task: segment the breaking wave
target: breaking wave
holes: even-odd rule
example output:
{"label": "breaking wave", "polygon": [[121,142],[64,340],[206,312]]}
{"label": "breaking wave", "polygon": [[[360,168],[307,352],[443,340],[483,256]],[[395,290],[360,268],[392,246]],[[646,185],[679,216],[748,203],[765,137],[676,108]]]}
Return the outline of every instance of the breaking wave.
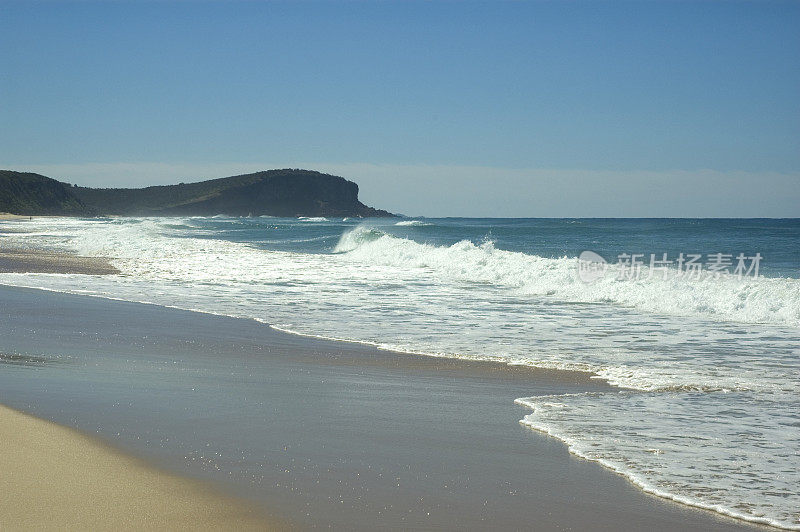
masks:
{"label": "breaking wave", "polygon": [[406,220],[395,223],[396,226],[410,226],[414,227],[429,226],[434,225],[430,223],[418,220]]}
{"label": "breaking wave", "polygon": [[430,274],[461,282],[488,283],[512,288],[522,295],[547,297],[566,302],[595,303],[609,303],[660,314],[696,316],[717,321],[730,321],[750,323],[766,323],[795,327],[800,326],[800,280],[791,278],[738,278],[730,276],[699,278],[661,278],[661,272],[652,276],[645,265],[640,280],[618,280],[619,268],[612,264],[603,278],[588,284],[577,278],[577,262],[575,258],[550,258],[497,249],[491,241],[479,243],[463,240],[449,246],[435,246],[389,235],[373,227],[360,226],[343,234],[334,251],[339,253],[346,252],[349,258],[370,263],[428,270]]}

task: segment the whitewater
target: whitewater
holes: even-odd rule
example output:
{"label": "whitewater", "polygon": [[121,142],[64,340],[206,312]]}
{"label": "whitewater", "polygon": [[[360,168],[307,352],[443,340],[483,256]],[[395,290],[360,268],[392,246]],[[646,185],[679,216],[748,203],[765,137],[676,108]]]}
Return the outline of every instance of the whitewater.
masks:
{"label": "whitewater", "polygon": [[[799,221],[638,220],[377,220],[233,218],[222,215],[211,218],[41,219],[3,222],[0,228],[0,247],[48,249],[109,258],[122,274],[114,276],[0,273],[0,283],[132,300],[252,319],[295,333],[369,343],[391,350],[592,372],[619,388],[617,392],[518,398],[531,412],[520,423],[563,440],[573,453],[617,471],[647,492],[743,519],[800,530],[800,295],[800,225]],[[677,255],[682,252],[763,254],[761,277],[707,276],[698,279],[652,274],[644,264],[640,278],[624,280],[614,258],[624,253]],[[610,262],[605,276],[588,284],[577,278],[577,256],[592,249]]]}

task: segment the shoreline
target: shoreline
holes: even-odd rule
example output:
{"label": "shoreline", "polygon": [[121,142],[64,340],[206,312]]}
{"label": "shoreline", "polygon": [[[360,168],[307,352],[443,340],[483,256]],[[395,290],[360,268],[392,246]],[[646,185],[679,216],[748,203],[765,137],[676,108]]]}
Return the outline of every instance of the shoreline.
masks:
{"label": "shoreline", "polygon": [[[174,321],[178,318],[185,326],[198,328],[198,336],[202,328],[210,327],[213,333],[219,330],[235,330],[228,333],[235,342],[244,343],[243,348],[250,349],[256,347],[262,351],[267,351],[283,365],[287,364],[290,371],[287,375],[291,375],[298,371],[307,372],[318,372],[323,379],[334,377],[336,373],[344,373],[346,378],[351,380],[353,375],[364,375],[367,384],[386,378],[386,373],[391,373],[392,379],[401,382],[414,383],[418,379],[426,379],[437,384],[430,390],[436,390],[442,386],[459,386],[446,393],[455,397],[462,403],[470,400],[470,396],[460,392],[459,388],[465,383],[475,388],[469,394],[482,393],[492,396],[493,392],[484,390],[493,386],[499,391],[509,388],[522,388],[528,390],[530,386],[542,388],[543,392],[570,389],[612,389],[608,384],[590,378],[590,375],[554,370],[537,371],[533,368],[522,366],[511,366],[498,362],[470,361],[459,359],[446,359],[421,355],[410,355],[379,350],[368,346],[321,340],[277,332],[253,320],[245,320],[223,317],[210,314],[202,314],[153,305],[125,302],[111,299],[67,294],[33,289],[0,287],[5,292],[20,296],[23,303],[30,298],[39,301],[47,301],[49,306],[53,305],[86,309],[95,307],[103,311],[102,315],[112,314],[117,320],[132,316],[147,323],[154,323],[166,319]],[[598,495],[589,495],[581,484],[599,482],[610,483],[616,487],[608,490],[612,493],[611,499],[616,507],[620,505],[628,510],[622,511],[622,522],[634,523],[638,519],[645,519],[642,523],[654,524],[644,516],[649,516],[659,522],[654,515],[667,520],[654,528],[668,529],[672,527],[665,522],[680,523],[702,522],[704,527],[726,529],[739,527],[743,529],[764,528],[747,522],[722,516],[711,511],[694,509],[675,502],[641,492],[625,478],[598,465],[585,467],[590,463],[577,459],[567,453],[564,445],[548,436],[531,437],[533,431],[518,424],[521,415],[512,403],[515,398],[525,394],[510,389],[505,397],[500,399],[495,406],[506,412],[505,416],[512,422],[512,427],[506,423],[500,430],[507,431],[507,434],[499,434],[494,438],[467,425],[465,429],[470,430],[473,438],[481,437],[487,442],[483,445],[493,445],[496,439],[505,440],[518,438],[522,440],[520,450],[513,452],[536,453],[536,445],[550,450],[546,452],[545,469],[549,475],[555,475],[553,479],[560,478],[563,472],[575,468],[587,470],[561,488],[550,486],[556,493],[554,501],[550,501],[560,512],[561,518],[550,522],[552,526],[572,522],[584,523],[592,522],[595,526],[599,523],[590,520],[587,514],[575,510],[572,505],[564,502],[577,495],[568,495],[571,488],[576,489],[584,496],[598,498]],[[127,442],[121,446],[126,453],[132,451],[139,456],[143,456],[150,461],[154,460],[161,466],[168,466],[170,470],[181,475],[215,481],[214,476],[182,467],[175,468],[169,461],[162,461],[152,454],[158,449],[147,449],[145,453],[136,445],[131,445]],[[35,399],[40,402],[38,406],[28,401],[26,411],[41,410],[34,414],[50,419],[54,417],[66,416],[55,421],[67,421],[70,426],[75,426],[75,410],[70,410],[71,414],[58,413],[60,409],[40,398]],[[435,426],[429,426],[420,411],[408,419],[409,429],[418,430],[423,426],[428,426],[430,431]],[[482,457],[499,463],[495,465],[507,468],[506,474],[514,478],[515,472],[509,468],[508,460],[493,455]],[[257,497],[253,497],[249,490],[237,490],[236,486],[229,486],[229,492],[252,499]],[[200,357],[205,363],[207,356],[203,353],[209,346],[199,349],[188,349],[187,354]],[[424,387],[411,395],[402,395],[406,397],[414,397],[415,401],[420,399],[419,393],[423,394],[423,404],[427,388]],[[38,352],[46,353],[50,350],[40,341],[34,343],[39,346]],[[605,512],[614,515],[621,511],[618,507],[612,511],[607,504],[603,507]],[[49,322],[54,319],[51,311],[44,311],[42,316]],[[291,423],[285,426],[304,434],[304,429]],[[353,435],[343,435],[346,445],[353,445]],[[106,440],[109,440],[109,435],[102,429],[96,431]],[[83,323],[88,318],[98,318],[99,315],[82,316]],[[49,367],[50,363],[45,356],[41,365]],[[35,304],[30,308],[22,308],[23,314],[37,307]],[[68,338],[67,347],[75,342],[75,338]],[[370,400],[381,404],[380,396]],[[382,458],[393,457],[393,453],[388,455],[381,453]],[[525,467],[526,463],[520,464],[514,463],[514,467]],[[303,453],[294,455],[293,459],[303,457]],[[640,513],[642,507],[648,508],[644,515]],[[530,494],[538,498],[538,489]],[[85,431],[92,423],[78,429]],[[618,478],[618,482],[610,481],[608,477]],[[516,480],[525,483],[524,475]],[[321,493],[330,493],[336,490],[332,488]],[[538,483],[550,484],[545,480],[539,479]],[[475,407],[487,399],[476,401]],[[424,483],[420,487],[427,489],[431,488]],[[554,512],[552,507],[547,513],[552,516]],[[412,442],[407,442],[413,449],[416,444]],[[98,330],[103,331],[104,327],[99,323]],[[544,510],[533,511],[537,516]],[[632,499],[640,501],[631,506]],[[389,401],[397,408],[397,401]],[[131,330],[141,329],[136,324]],[[63,343],[64,338],[60,338],[58,345]],[[255,361],[250,358],[246,358],[251,364]],[[492,474],[492,471],[483,471],[484,474]],[[17,322],[23,323],[27,320],[23,318]],[[356,426],[366,422],[356,421]],[[440,452],[447,452],[447,445]],[[289,352],[278,354],[276,350]],[[308,423],[300,419],[296,423]],[[599,499],[605,499],[608,495],[602,495]],[[455,442],[449,445],[463,445]],[[532,514],[532,510],[527,510],[527,514]],[[575,465],[583,462],[584,466]],[[605,481],[597,480],[606,477]],[[251,338],[254,334],[259,338]],[[423,452],[431,453],[430,449]],[[530,503],[535,504],[536,498]],[[3,403],[9,402],[4,398]],[[465,426],[458,430],[463,431]],[[621,486],[620,482],[628,487]],[[25,351],[17,348],[19,352]],[[372,465],[378,465],[379,461]],[[313,431],[311,427],[306,428]]]}
{"label": "shoreline", "polygon": [[211,530],[230,526],[245,530],[278,529],[255,509],[239,501],[216,493],[196,481],[165,473],[72,429],[0,405],[0,430],[4,435],[3,452],[0,456],[0,488],[4,495],[0,500],[0,528],[50,530],[107,529],[144,529]]}
{"label": "shoreline", "polygon": [[[2,245],[3,234],[9,232],[7,227],[0,225],[0,273],[42,273],[65,274],[112,275],[122,273],[110,263],[111,258],[103,257],[90,257],[80,256],[74,253],[41,249],[6,247]],[[26,220],[30,217],[10,214],[0,213],[0,222],[15,220]]]}
{"label": "shoreline", "polygon": [[[767,518],[751,516],[708,504],[683,496],[660,490],[647,482],[638,478],[622,467],[603,459],[592,458],[575,449],[568,439],[556,433],[551,432],[548,428],[532,423],[527,422],[523,419],[520,424],[531,430],[544,434],[562,443],[572,455],[580,459],[602,465],[605,469],[625,479],[644,493],[682,506],[705,511],[751,525],[772,530],[798,530],[798,527],[788,527]],[[520,405],[529,406],[523,399],[519,399],[514,402]]]}

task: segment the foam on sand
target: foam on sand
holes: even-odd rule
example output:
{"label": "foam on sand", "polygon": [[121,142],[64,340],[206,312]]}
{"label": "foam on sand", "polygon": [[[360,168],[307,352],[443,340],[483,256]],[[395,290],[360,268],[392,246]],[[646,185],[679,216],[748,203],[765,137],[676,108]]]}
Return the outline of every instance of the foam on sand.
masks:
{"label": "foam on sand", "polygon": [[[517,399],[517,403],[534,410],[519,422],[524,425],[563,441],[574,455],[596,462],[626,477],[644,491],[661,497],[751,522],[792,530],[800,530],[800,523],[792,510],[800,504],[797,488],[800,482],[794,449],[800,444],[797,432],[789,429],[796,422],[784,404],[775,402],[770,413],[780,427],[761,434],[746,424],[731,424],[713,416],[700,424],[687,423],[702,400],[704,410],[715,409],[718,416],[730,409],[730,402],[769,401],[754,394],[703,394],[669,393],[647,394],[625,392],[621,393],[594,393],[541,396]],[[759,464],[765,454],[769,455],[774,470],[783,472],[778,475],[765,475]],[[748,414],[743,410],[738,414],[744,418]]]}

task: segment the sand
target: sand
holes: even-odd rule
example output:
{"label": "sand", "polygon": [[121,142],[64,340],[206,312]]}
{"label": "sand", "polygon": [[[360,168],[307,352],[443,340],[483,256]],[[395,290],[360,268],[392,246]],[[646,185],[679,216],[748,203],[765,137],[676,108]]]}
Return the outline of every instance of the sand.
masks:
{"label": "sand", "polygon": [[120,271],[110,264],[107,259],[92,257],[84,257],[63,253],[34,250],[4,249],[0,247],[0,273],[12,272],[19,273],[54,273],[100,275],[116,274]]}
{"label": "sand", "polygon": [[149,467],[73,430],[0,406],[0,433],[3,437],[0,462],[0,530],[208,530],[233,528],[245,530],[261,530],[272,529],[262,515],[243,504],[211,492],[196,482],[169,475]]}

